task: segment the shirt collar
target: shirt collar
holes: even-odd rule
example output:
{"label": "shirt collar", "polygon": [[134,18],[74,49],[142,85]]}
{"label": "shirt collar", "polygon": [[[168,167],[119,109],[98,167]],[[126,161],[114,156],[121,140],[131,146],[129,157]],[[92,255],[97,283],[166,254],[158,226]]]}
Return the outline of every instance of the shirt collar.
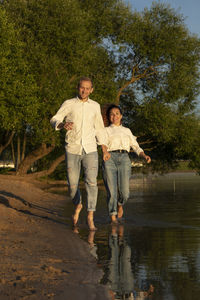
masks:
{"label": "shirt collar", "polygon": [[110,127],[117,128],[121,128],[123,126],[121,125],[117,126],[113,124],[111,124]]}
{"label": "shirt collar", "polygon": [[[78,102],[82,102],[82,100],[77,96],[76,98]],[[91,101],[91,99],[89,97],[88,100],[83,103],[90,103]]]}

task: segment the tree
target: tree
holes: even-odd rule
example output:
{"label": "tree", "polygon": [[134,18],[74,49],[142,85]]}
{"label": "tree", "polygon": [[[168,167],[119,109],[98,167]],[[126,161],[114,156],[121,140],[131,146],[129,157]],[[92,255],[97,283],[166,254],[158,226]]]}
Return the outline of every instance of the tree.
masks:
{"label": "tree", "polygon": [[[166,5],[154,2],[150,10],[145,9],[141,14],[135,12],[128,16],[126,22],[121,21],[121,24],[115,29],[117,33],[111,40],[112,44],[116,47],[118,63],[118,76],[120,87],[117,97],[118,102],[121,96],[128,86],[132,91],[133,83],[135,94],[140,102],[147,97],[156,98],[166,103],[178,105],[178,109],[190,110],[199,91],[199,66],[200,40],[195,36],[190,34],[184,23],[183,17]],[[138,90],[140,95],[136,94]]]}
{"label": "tree", "polygon": [[[189,156],[191,152],[180,147],[180,143],[184,140],[184,130],[176,130],[186,122],[190,124],[197,122],[191,113],[195,107],[197,96],[199,92],[199,74],[200,40],[194,35],[190,34],[184,23],[184,18],[168,6],[154,2],[150,10],[146,9],[141,13],[132,11],[120,0],[103,1],[95,0],[36,0],[21,1],[13,0],[0,3],[19,32],[18,39],[23,46],[23,56],[29,67],[29,72],[36,82],[37,88],[37,100],[36,107],[32,111],[33,116],[28,123],[19,123],[21,127],[18,134],[21,138],[26,135],[27,144],[25,156],[18,169],[18,174],[26,174],[32,165],[38,160],[50,153],[47,166],[50,167],[53,155],[62,157],[63,153],[59,150],[64,140],[62,134],[55,133],[50,126],[49,121],[64,100],[73,97],[78,78],[83,75],[91,77],[96,82],[94,98],[101,104],[115,101],[125,109],[125,120],[135,135],[139,136],[138,142],[146,149],[152,150],[152,156],[171,163],[182,156]],[[190,129],[184,127],[186,131]]]}
{"label": "tree", "polygon": [[166,5],[154,2],[150,10],[146,9],[141,13],[134,12],[127,14],[125,23],[123,18],[119,17],[114,30],[115,34],[108,36],[107,47],[111,54],[116,57],[117,69],[116,79],[118,83],[118,89],[115,102],[123,107],[125,112],[125,119],[128,125],[133,129],[133,133],[139,137],[138,141],[145,150],[151,150],[151,155],[156,158],[157,162],[160,160],[160,165],[163,170],[163,165],[171,164],[179,158],[191,154],[192,143],[189,150],[184,137],[189,135],[190,128],[183,124],[196,124],[196,121],[192,114],[197,102],[197,97],[199,93],[199,73],[200,51],[200,41],[197,36],[190,34],[184,23],[184,17]]}
{"label": "tree", "polygon": [[115,85],[112,81],[114,74],[114,67],[106,51],[102,45],[95,42],[94,36],[90,28],[90,17],[81,8],[78,1],[64,0],[59,0],[37,1],[31,0],[29,1],[9,1],[4,3],[6,9],[10,16],[15,22],[16,26],[20,29],[21,39],[25,42],[24,53],[29,63],[33,75],[37,83],[38,89],[38,99],[39,113],[30,127],[28,133],[31,140],[31,147],[29,147],[29,152],[21,163],[18,169],[18,174],[26,174],[32,164],[42,157],[46,155],[62,143],[58,134],[56,135],[50,126],[49,120],[55,113],[63,101],[67,98],[71,98],[74,94],[78,78],[83,75],[86,75],[96,79],[99,83],[95,92],[95,99],[101,104],[106,97],[113,98],[113,88],[109,88],[109,81],[111,86]]}
{"label": "tree", "polygon": [[15,133],[20,131],[25,126],[33,119],[33,115],[38,113],[37,112],[36,93],[37,89],[33,76],[29,72],[28,62],[23,58],[23,43],[19,38],[19,32],[14,25],[9,19],[4,9],[0,5],[0,30],[1,34],[0,47],[0,84],[1,88],[0,97],[0,108],[1,112],[0,117],[0,135],[1,139],[0,146],[0,156],[2,152],[11,142]]}

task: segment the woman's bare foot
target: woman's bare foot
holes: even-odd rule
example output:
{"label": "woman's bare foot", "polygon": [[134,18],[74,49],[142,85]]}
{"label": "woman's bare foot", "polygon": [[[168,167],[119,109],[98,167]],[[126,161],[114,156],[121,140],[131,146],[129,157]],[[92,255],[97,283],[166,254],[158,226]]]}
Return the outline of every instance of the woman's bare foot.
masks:
{"label": "woman's bare foot", "polygon": [[89,230],[94,231],[98,230],[97,229],[94,224],[93,217],[93,211],[89,211],[88,214],[87,218],[87,222],[89,229]]}
{"label": "woman's bare foot", "polygon": [[73,215],[72,216],[72,220],[73,226],[76,226],[78,221],[80,212],[82,209],[82,204],[78,204],[75,209],[75,211]]}
{"label": "woman's bare foot", "polygon": [[118,224],[118,219],[117,221],[116,215],[111,215],[111,224],[116,225],[114,224]]}
{"label": "woman's bare foot", "polygon": [[122,205],[118,205],[118,218],[122,218],[123,214],[123,206]]}

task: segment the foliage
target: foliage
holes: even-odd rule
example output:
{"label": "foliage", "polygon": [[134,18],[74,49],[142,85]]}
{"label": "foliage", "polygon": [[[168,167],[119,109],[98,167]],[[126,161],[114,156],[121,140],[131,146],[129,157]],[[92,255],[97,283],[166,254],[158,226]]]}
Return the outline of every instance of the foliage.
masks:
{"label": "foliage", "polygon": [[26,145],[26,156],[37,149],[46,149],[55,147],[55,151],[38,162],[38,170],[47,166],[63,151],[64,133],[54,132],[50,125],[49,121],[64,100],[75,96],[77,82],[80,76],[88,76],[93,79],[95,88],[93,98],[101,104],[113,102],[120,103],[125,112],[124,121],[138,138],[141,145],[156,161],[155,167],[167,170],[167,165],[173,166],[179,158],[192,158],[196,163],[198,159],[197,138],[194,128],[199,128],[199,124],[192,112],[196,105],[199,88],[200,41],[197,36],[190,34],[184,23],[184,17],[166,5],[154,2],[149,10],[145,9],[141,14],[132,10],[119,0],[102,1],[96,0],[11,0],[7,0],[0,3],[0,23],[2,35],[0,50],[1,54],[0,67],[2,72],[1,80],[0,106],[2,114],[0,118],[1,131],[0,136],[4,136],[4,131],[15,129],[21,138],[25,135],[27,140]]}
{"label": "foliage", "polygon": [[0,95],[0,108],[1,112],[0,117],[1,135],[3,135],[5,131],[12,131],[10,130],[20,131],[25,126],[31,122],[37,113],[37,107],[36,96],[37,88],[34,79],[34,77],[30,72],[29,66],[27,61],[24,57],[24,43],[19,38],[19,30],[16,29],[14,23],[10,21],[4,9],[0,6],[0,30],[1,34],[0,45],[0,84],[1,88]]}
{"label": "foliage", "polygon": [[110,38],[112,44],[111,51],[114,49],[118,64],[118,70],[117,77],[119,85],[119,91],[117,96],[117,100],[124,110],[124,120],[127,125],[131,127],[133,134],[137,135],[141,146],[147,151],[151,151],[151,156],[156,160],[154,166],[156,170],[160,169],[165,171],[170,168],[176,167],[176,160],[186,157],[191,157],[193,148],[196,142],[196,133],[194,129],[199,127],[196,117],[192,114],[197,102],[197,97],[199,93],[199,73],[200,51],[200,41],[195,35],[191,35],[184,24],[184,18],[166,5],[154,2],[150,10],[145,9],[140,15],[136,11],[130,16],[129,20],[126,24],[122,23],[118,28],[118,35]]}
{"label": "foliage", "polygon": [[[80,8],[78,1],[62,0],[58,0],[38,1],[30,0],[28,1],[6,1],[2,3],[10,17],[16,25],[19,31],[18,40],[23,43],[23,56],[28,62],[30,68],[30,72],[36,81],[38,90],[37,95],[38,115],[34,106],[31,111],[35,117],[30,124],[27,134],[29,141],[29,146],[28,153],[38,147],[43,143],[59,145],[63,144],[63,139],[60,139],[60,134],[55,134],[50,125],[49,121],[64,100],[75,96],[77,81],[80,76],[89,76],[99,83],[96,85],[94,97],[97,101],[101,103],[107,99],[114,99],[113,92],[114,88],[108,88],[115,85],[113,82],[114,67],[106,51],[103,46],[95,42],[95,37],[90,29],[90,16]],[[21,96],[21,101],[25,104],[25,99]],[[21,118],[16,118],[21,122]]]}
{"label": "foliage", "polygon": [[[169,170],[177,168],[177,162],[181,159],[190,160],[194,160],[194,152],[199,153],[199,135],[200,125],[198,117],[194,114],[181,114],[165,103],[160,103],[158,100],[154,99],[142,105],[135,105],[134,110],[128,110],[126,105],[131,105],[124,102],[123,104],[126,109],[126,117],[128,114],[128,120],[132,121],[128,124],[132,129],[133,134],[137,136],[141,147],[148,153],[149,153],[153,159],[153,166],[151,167],[151,171],[160,171],[165,172]],[[195,168],[195,163],[189,165]]]}

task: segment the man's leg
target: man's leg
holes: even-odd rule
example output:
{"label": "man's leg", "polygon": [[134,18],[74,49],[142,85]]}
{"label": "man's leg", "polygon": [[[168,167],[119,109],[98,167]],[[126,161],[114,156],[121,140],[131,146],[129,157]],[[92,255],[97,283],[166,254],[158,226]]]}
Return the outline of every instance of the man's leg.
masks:
{"label": "man's leg", "polygon": [[96,228],[94,225],[93,218],[93,214],[96,209],[97,198],[98,192],[97,182],[98,168],[98,154],[97,152],[93,152],[91,153],[87,153],[89,154],[84,153],[82,159],[82,163],[84,171],[84,179],[86,188],[87,198],[87,208],[88,214],[87,218],[88,224],[90,230],[95,230]]}
{"label": "man's leg", "polygon": [[81,164],[81,156],[79,155],[72,154],[68,152],[66,152],[66,158],[67,174],[67,178],[69,190],[70,197],[72,200],[75,206],[75,211],[72,217],[73,224],[74,226],[77,224],[79,216],[79,214],[82,208],[81,196],[80,191],[78,185],[79,185],[79,181]]}

